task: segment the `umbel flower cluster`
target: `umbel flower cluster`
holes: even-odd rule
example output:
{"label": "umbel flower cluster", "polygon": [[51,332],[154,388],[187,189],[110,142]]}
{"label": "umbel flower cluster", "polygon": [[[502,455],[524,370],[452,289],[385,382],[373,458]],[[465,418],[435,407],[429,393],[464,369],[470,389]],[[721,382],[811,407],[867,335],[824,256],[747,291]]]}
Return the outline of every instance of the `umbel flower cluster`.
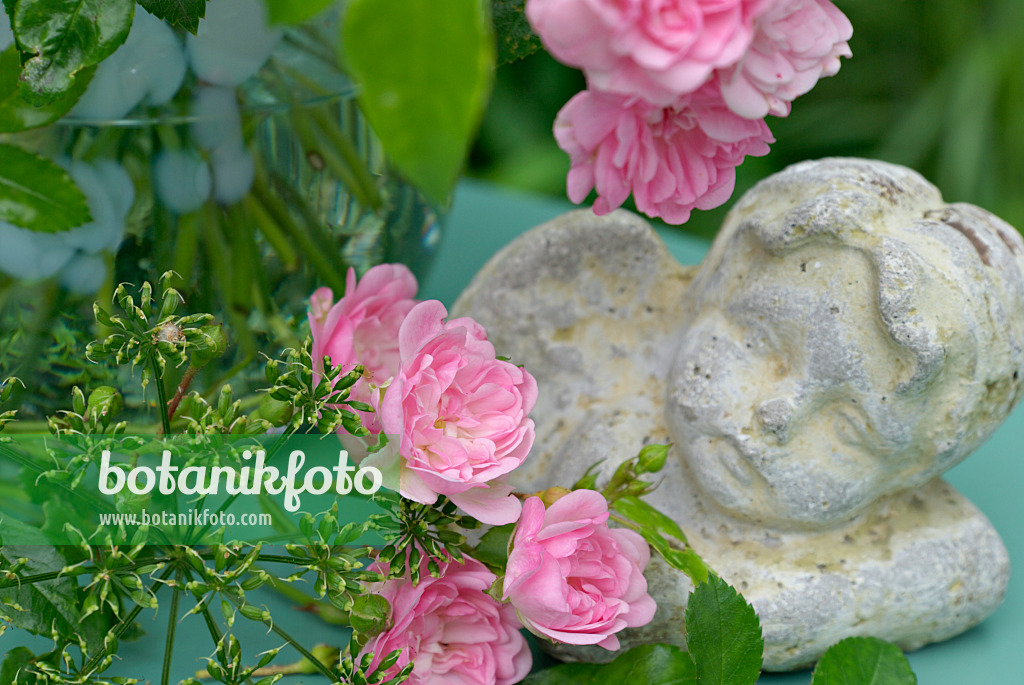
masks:
{"label": "umbel flower cluster", "polygon": [[606,214],[621,205],[632,192],[638,210],[673,224],[686,223],[693,208],[709,209],[723,204],[733,193],[736,168],[747,155],[764,156],[774,140],[763,118],[767,115],[787,117],[792,100],[813,88],[819,78],[838,73],[841,57],[852,56],[847,42],[853,33],[849,20],[827,0],[527,0],[526,15],[547,49],[560,61],[584,70],[589,88],[573,97],[560,112],[553,127],[558,144],[572,159],[567,185],[569,199],[579,204],[596,188],[595,213]]}
{"label": "umbel flower cluster", "polygon": [[[388,483],[405,498],[423,504],[434,504],[442,495],[478,521],[498,526],[517,523],[507,562],[493,570],[470,555],[440,563],[411,550],[372,567],[386,579],[368,588],[388,601],[391,610],[386,629],[368,641],[363,650],[389,679],[413,664],[409,683],[517,683],[529,673],[532,661],[528,645],[518,630],[524,626],[539,636],[570,644],[597,644],[612,650],[618,648],[617,631],[650,622],[656,608],[642,573],[650,558],[649,544],[634,530],[608,528],[609,502],[603,494],[587,488],[525,498],[525,504],[514,495],[507,476],[525,460],[534,442],[534,423],[528,416],[538,397],[537,383],[529,372],[497,356],[482,326],[470,318],[449,319],[440,301],[415,301],[416,278],[402,265],[380,265],[369,270],[360,282],[349,272],[347,294],[335,303],[331,291],[322,288],[311,297],[310,318],[314,358],[321,360],[320,373],[340,366],[342,372],[360,365],[366,370],[349,393],[374,410],[363,412],[369,431],[386,436],[388,445],[362,462],[380,466]],[[384,658],[398,649],[402,656],[383,665]],[[501,585],[495,570],[504,572]]]}

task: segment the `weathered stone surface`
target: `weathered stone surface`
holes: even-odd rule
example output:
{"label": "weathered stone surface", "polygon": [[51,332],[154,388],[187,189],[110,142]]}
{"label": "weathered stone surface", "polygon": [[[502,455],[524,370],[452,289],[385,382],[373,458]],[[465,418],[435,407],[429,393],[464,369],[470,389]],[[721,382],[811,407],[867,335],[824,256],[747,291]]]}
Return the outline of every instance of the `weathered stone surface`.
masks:
{"label": "weathered stone surface", "polygon": [[[1020,399],[1024,366],[1024,245],[1016,231],[987,212],[968,205],[944,205],[936,189],[912,171],[875,161],[831,159],[797,165],[760,183],[736,204],[701,267],[680,267],[643,220],[622,211],[599,219],[586,211],[569,213],[525,235],[497,255],[474,280],[454,310],[480,320],[497,348],[527,366],[540,382],[535,452],[516,476],[521,489],[570,484],[599,459],[604,476],[648,442],[673,443],[664,481],[650,500],[682,525],[697,551],[756,607],[765,630],[765,668],[782,671],[810,664],[831,644],[848,635],[875,635],[910,649],[950,637],[981,621],[1001,602],[1010,570],[1004,545],[983,514],[938,477],[982,442]],[[650,626],[622,634],[623,647],[660,639],[683,645],[682,615],[690,585],[683,575],[654,562],[647,575],[660,610]],[[595,648],[560,648],[560,657],[607,660],[611,654]]]}

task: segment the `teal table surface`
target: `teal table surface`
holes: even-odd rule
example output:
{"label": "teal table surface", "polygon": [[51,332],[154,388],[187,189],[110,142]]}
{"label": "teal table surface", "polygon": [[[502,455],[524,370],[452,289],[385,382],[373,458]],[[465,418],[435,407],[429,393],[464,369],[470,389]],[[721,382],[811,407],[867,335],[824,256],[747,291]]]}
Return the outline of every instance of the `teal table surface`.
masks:
{"label": "teal table surface", "polygon": [[[525,230],[572,208],[567,202],[513,193],[468,181],[460,186],[434,266],[422,283],[420,297],[440,299],[449,306],[473,275],[495,252]],[[1024,683],[1024,577],[1013,573],[1003,605],[982,624],[955,639],[927,647],[907,655],[922,685],[1009,684]],[[1002,536],[1014,565],[1024,563],[1024,422],[1024,409],[1019,408],[983,447],[946,475],[949,481],[985,512]],[[149,635],[140,641],[122,644],[122,661],[108,672],[159,681],[166,617],[162,610],[157,616],[145,611],[141,622]],[[189,616],[178,625],[172,683],[189,676],[206,664],[202,659],[213,651],[201,618]],[[285,629],[309,645],[321,642],[340,644],[345,640],[340,630],[324,624],[311,615],[288,610],[287,601],[269,595],[262,598]],[[708,245],[677,230],[665,229],[660,232],[673,254],[684,263],[698,263]],[[261,626],[238,617],[235,630],[243,644],[259,644],[261,650],[281,644]],[[20,643],[42,650],[49,642],[10,630],[0,640],[0,655]],[[767,673],[759,681],[765,685],[805,685],[811,681],[809,672],[776,675]],[[281,683],[318,685],[327,681],[317,676],[291,676]],[[276,663],[295,661],[299,655],[286,648]]]}

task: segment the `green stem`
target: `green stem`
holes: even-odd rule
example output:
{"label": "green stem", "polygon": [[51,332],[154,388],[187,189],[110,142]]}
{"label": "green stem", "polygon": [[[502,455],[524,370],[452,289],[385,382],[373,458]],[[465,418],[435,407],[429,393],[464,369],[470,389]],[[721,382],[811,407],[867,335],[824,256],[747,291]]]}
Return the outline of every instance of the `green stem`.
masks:
{"label": "green stem", "polygon": [[[222,638],[222,634],[217,624],[210,611],[205,598],[199,592],[192,592],[197,601],[197,604],[206,624],[215,648],[219,645]],[[247,678],[244,682],[251,683],[251,678]],[[211,593],[210,597],[214,596]],[[191,580],[191,573],[189,577]]]}
{"label": "green stem", "polygon": [[301,536],[301,531],[292,519],[292,518],[280,505],[280,504],[269,497],[264,497],[261,503],[263,510],[272,516],[275,521],[280,525],[287,526],[288,530],[285,531],[278,529],[278,532],[283,534],[287,539]]}
{"label": "green stem", "polygon": [[272,589],[300,607],[300,609],[314,613],[327,623],[346,626],[350,625],[348,615],[327,602],[323,602],[280,580],[268,573],[269,578],[268,583]]}
{"label": "green stem", "polygon": [[[270,562],[275,563],[286,563],[296,565],[304,560],[294,557],[285,555],[263,554],[257,554],[256,561]],[[200,553],[199,557],[205,560],[215,560],[217,556],[213,553]]]}
{"label": "green stem", "polygon": [[221,214],[214,206],[208,205],[206,215],[206,230],[202,233],[206,248],[205,253],[212,270],[219,283],[220,290],[229,304],[227,312],[238,343],[246,356],[255,353],[256,342],[246,320],[248,312],[244,303],[237,302],[235,284],[241,280],[247,280],[245,273],[252,266],[240,255],[236,255],[227,240],[222,230]]}
{"label": "green stem", "polygon": [[0,590],[43,582],[54,580],[63,577],[70,577],[80,575],[84,575],[84,573],[72,573],[74,572],[63,573],[59,572],[48,572],[25,577],[21,577],[11,580],[4,580],[0,581]]}
{"label": "green stem", "polygon": [[[138,604],[122,620],[111,632],[115,639],[119,639],[135,620],[144,607]],[[104,648],[90,659],[82,669],[82,673],[87,677],[92,675],[106,656],[108,652],[108,647],[104,644]],[[170,565],[160,577],[160,581],[165,580],[175,571]],[[156,589],[154,593],[158,592],[162,587],[162,583]]]}
{"label": "green stem", "polygon": [[199,592],[192,592],[197,601],[197,604],[208,628],[215,647],[218,645],[222,637],[220,630],[210,611],[205,598]]}
{"label": "green stem", "polygon": [[298,255],[288,237],[282,232],[266,209],[252,197],[247,195],[243,201],[245,208],[258,229],[281,260],[286,271],[294,271],[298,264]]}
{"label": "green stem", "polygon": [[303,42],[296,41],[294,36],[288,32],[284,34],[286,39],[290,39],[295,45],[317,57],[327,65],[334,68],[338,68],[338,60],[334,53],[334,46],[324,41],[324,37],[320,35],[314,27],[307,25],[299,25],[298,30],[307,40]]}
{"label": "green stem", "polygon": [[[267,452],[265,458],[265,464],[269,464],[273,458],[280,449],[284,441],[290,435],[285,435],[277,438],[271,447]],[[223,512],[230,508],[234,501],[239,497],[241,493],[236,493],[230,495],[218,508],[218,513]],[[197,539],[202,539],[208,532],[212,526],[212,523],[206,523],[203,528],[199,531]]]}
{"label": "green stem", "polygon": [[186,284],[191,282],[199,236],[198,217],[196,212],[178,217],[178,221],[173,259],[173,270],[180,275]]}
{"label": "green stem", "polygon": [[[266,320],[267,327],[273,335],[276,342],[281,343],[283,347],[302,347],[302,342],[291,326],[283,319],[271,292],[270,284],[267,280],[266,269],[258,268],[253,272],[252,295]],[[231,208],[236,219],[252,226],[251,214],[241,205],[237,205]],[[255,249],[254,256],[255,263],[260,263],[259,250]],[[255,233],[250,240],[255,248]]]}
{"label": "green stem", "polygon": [[[341,94],[333,92],[317,81],[303,72],[271,56],[271,61],[275,68],[290,79],[308,90],[320,98],[324,98],[336,96],[340,99],[345,97]],[[280,79],[277,83],[281,84]]]}
{"label": "green stem", "polygon": [[81,575],[91,572],[96,569],[91,569],[88,571],[63,573],[59,571],[43,573],[12,580],[6,580],[0,581],[0,590],[12,587],[27,585],[54,580],[60,577],[67,577]]}
{"label": "green stem", "polygon": [[252,192],[275,221],[297,244],[316,272],[335,292],[343,293],[345,289],[345,271],[338,264],[337,254],[331,252],[325,253],[311,238],[308,232],[301,227],[291,216],[286,205],[275,195],[271,193],[263,178],[257,176],[252,187]]}
{"label": "green stem", "polygon": [[[319,106],[293,108],[291,115],[293,128],[307,154],[313,152],[320,154],[333,173],[338,177],[362,206],[376,211],[384,205],[373,175],[367,167],[367,162],[359,153],[351,139],[326,113],[327,103]],[[275,61],[275,66],[290,78],[321,96],[328,96],[332,94],[301,72],[285,64]],[[332,147],[326,147],[319,141],[325,136]]]}
{"label": "green stem", "polygon": [[[360,205],[376,211],[383,203],[373,179],[351,141],[347,139],[340,129],[316,108],[306,109],[298,106],[291,113],[292,126],[307,155],[314,154],[319,155],[335,177],[340,180]],[[324,130],[324,126],[328,126],[330,130]]]}
{"label": "green stem", "polygon": [[[49,434],[50,430],[48,421],[37,421],[20,420],[10,424],[4,429],[6,434],[19,434],[23,435],[34,434]],[[155,424],[142,425],[137,423],[133,423],[131,429],[133,434],[144,434],[148,435],[157,433],[159,429],[159,425]]]}
{"label": "green stem", "polygon": [[[115,628],[112,632],[115,638],[120,638],[141,612],[143,607],[137,604],[132,610]],[[83,669],[83,672],[87,675],[92,675],[101,662],[107,655],[108,648],[106,646],[97,654],[93,656]]]}
{"label": "green stem", "polygon": [[180,137],[174,127],[170,126],[154,126],[155,136],[161,148],[167,150],[178,150],[182,148],[182,142]]}
{"label": "green stem", "polygon": [[296,565],[304,560],[285,555],[259,554],[256,559],[257,561],[275,563],[286,563]]}
{"label": "green stem", "polygon": [[256,231],[241,205],[233,205],[225,210],[225,224],[232,243],[232,251],[236,258],[247,261],[246,270],[243,277],[236,277],[237,302],[245,303],[250,310],[254,299],[254,293],[258,290],[267,289],[265,273],[261,263],[261,256],[256,241]]}
{"label": "green stem", "polygon": [[328,118],[325,107],[319,107],[311,110],[313,120],[355,176],[358,185],[362,194],[366,196],[367,202],[363,204],[377,212],[383,205],[383,201],[377,189],[375,179],[368,170],[365,162],[350,139],[341,129],[336,122]]}
{"label": "green stem", "polygon": [[[292,646],[297,651],[304,657],[309,660],[320,673],[329,678],[331,683],[338,683],[337,676],[315,656],[308,650],[270,619],[259,621],[262,623]],[[224,595],[240,609],[243,605],[243,601],[234,597],[229,594]]]}
{"label": "green stem", "polygon": [[159,434],[167,435],[171,434],[170,418],[168,412],[168,402],[164,385],[164,380],[155,356],[151,359],[152,371],[154,376],[154,380],[157,390],[161,423],[161,430]]}
{"label": "green stem", "polygon": [[[0,590],[21,585],[31,584],[53,580],[63,577],[74,577],[92,574],[100,570],[96,567],[70,569],[66,571],[55,571],[37,574],[16,579],[0,581]],[[140,567],[166,563],[172,560],[167,557],[143,561],[122,567],[117,571],[130,571]]]}
{"label": "green stem", "polygon": [[[113,255],[108,255],[106,259],[107,274],[99,291],[95,294],[96,302],[110,302],[113,298],[113,293],[116,286],[114,280],[116,276]],[[93,321],[96,340],[102,340],[108,337],[114,330],[102,325],[97,321]]]}
{"label": "green stem", "polygon": [[176,575],[176,586],[173,593],[168,624],[164,653],[161,680],[161,685],[169,685],[175,634],[177,625],[177,620],[181,591],[176,587],[181,581],[181,571],[179,570]]}
{"label": "green stem", "polygon": [[253,308],[254,294],[253,286],[259,280],[255,272],[262,272],[261,260],[255,240],[255,229],[244,217],[239,208],[230,208],[223,212],[218,213],[220,223],[230,243],[230,248],[233,259],[232,290],[230,294],[230,303],[233,308],[247,317]]}
{"label": "green stem", "polygon": [[[201,538],[195,536],[196,523],[194,522],[190,524],[186,534],[185,542],[190,546],[194,546],[201,543]],[[194,508],[197,510],[203,510],[205,506],[207,495],[203,493]]]}
{"label": "green stem", "polygon": [[[279,190],[288,206],[296,208],[302,217],[312,239],[322,252],[330,258],[333,264],[333,269],[347,274],[347,264],[338,256],[339,250],[339,244],[324,225],[320,218],[316,215],[307,203],[289,182],[275,173],[272,177],[275,188]],[[349,237],[345,236],[343,240],[347,241]],[[343,293],[338,293],[339,298]]]}

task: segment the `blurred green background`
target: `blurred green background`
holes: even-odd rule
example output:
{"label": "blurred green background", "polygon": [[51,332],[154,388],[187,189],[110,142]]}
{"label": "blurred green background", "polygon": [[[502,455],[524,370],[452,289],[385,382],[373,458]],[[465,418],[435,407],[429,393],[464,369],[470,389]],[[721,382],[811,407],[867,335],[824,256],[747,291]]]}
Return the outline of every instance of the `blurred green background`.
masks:
{"label": "blurred green background", "polygon": [[[767,118],[776,140],[768,157],[748,158],[739,169],[735,199],[758,180],[797,161],[835,155],[875,158],[910,166],[938,186],[947,201],[967,201],[984,207],[1024,230],[1024,0],[832,0],[853,22],[852,59],[844,60],[839,75],[821,80],[813,91],[795,101],[789,118]],[[469,175],[504,186],[564,197],[568,157],[556,146],[551,130],[556,113],[585,84],[582,74],[541,52],[498,69],[492,98],[470,160]],[[717,230],[731,202],[708,213],[697,210],[681,230],[711,237]]]}

